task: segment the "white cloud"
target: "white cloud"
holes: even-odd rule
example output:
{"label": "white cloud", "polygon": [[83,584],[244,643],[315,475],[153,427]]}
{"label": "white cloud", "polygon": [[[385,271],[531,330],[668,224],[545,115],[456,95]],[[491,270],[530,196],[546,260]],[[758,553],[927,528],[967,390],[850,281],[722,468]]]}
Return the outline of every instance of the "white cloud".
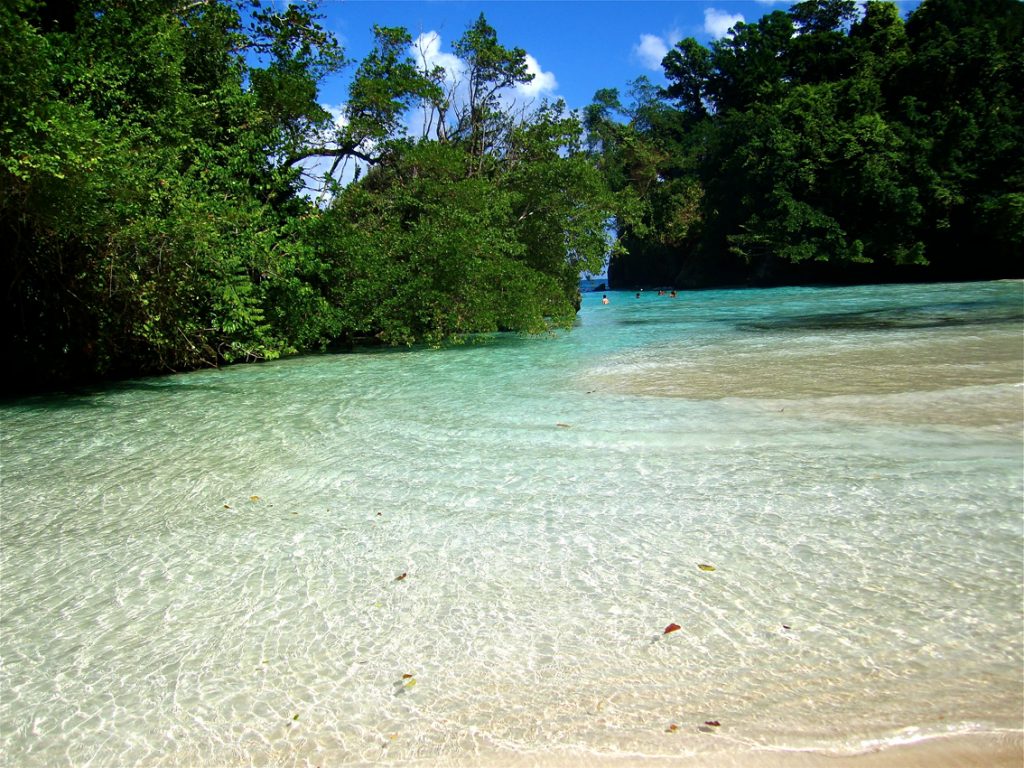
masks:
{"label": "white cloud", "polygon": [[349,121],[345,113],[347,106],[346,104],[332,105],[325,104],[320,105],[331,114],[334,119],[334,126],[337,128],[342,128],[348,125]]}
{"label": "white cloud", "polygon": [[[445,81],[449,87],[460,83],[466,71],[466,64],[455,54],[441,50],[443,41],[440,35],[433,30],[419,34],[412,44],[411,54],[418,63],[429,69],[439,66],[443,68],[446,74]],[[530,54],[526,54],[527,71],[535,77],[530,83],[518,86],[516,90],[521,96],[534,97],[555,91],[558,85],[555,75],[551,72],[543,70],[537,59]]]}
{"label": "white cloud", "polygon": [[669,43],[661,36],[650,34],[643,34],[638,44],[634,46],[633,52],[637,59],[648,69],[660,72],[662,60],[669,51]]}
{"label": "white cloud", "polygon": [[737,23],[745,21],[743,14],[731,14],[726,11],[719,10],[714,8],[706,8],[704,11],[704,31],[715,39],[723,37],[727,34],[729,29],[735,26]]}
{"label": "white cloud", "polygon": [[543,71],[538,61],[531,54],[526,54],[527,71],[535,77],[528,83],[517,85],[516,90],[525,97],[535,97],[555,91],[558,85],[555,75],[548,71]]}
{"label": "white cloud", "polygon": [[446,80],[450,83],[457,81],[465,69],[465,63],[454,54],[441,51],[442,37],[435,31],[423,32],[413,41],[411,54],[418,63],[425,64],[428,69],[432,69],[437,66],[441,66],[446,72]]}

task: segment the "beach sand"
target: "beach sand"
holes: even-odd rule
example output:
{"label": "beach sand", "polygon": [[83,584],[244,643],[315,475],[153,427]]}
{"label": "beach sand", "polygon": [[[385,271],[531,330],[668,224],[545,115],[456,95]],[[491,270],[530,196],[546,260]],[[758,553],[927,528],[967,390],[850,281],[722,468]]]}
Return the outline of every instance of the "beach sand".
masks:
{"label": "beach sand", "polygon": [[603,755],[592,753],[566,754],[537,753],[506,757],[495,760],[478,758],[473,764],[495,768],[567,768],[571,766],[602,768],[650,767],[693,768],[1022,768],[1024,764],[1024,732],[1006,732],[997,734],[976,734],[929,738],[916,742],[850,755],[839,755],[810,752],[775,750],[754,750],[742,752],[701,751],[687,755]]}

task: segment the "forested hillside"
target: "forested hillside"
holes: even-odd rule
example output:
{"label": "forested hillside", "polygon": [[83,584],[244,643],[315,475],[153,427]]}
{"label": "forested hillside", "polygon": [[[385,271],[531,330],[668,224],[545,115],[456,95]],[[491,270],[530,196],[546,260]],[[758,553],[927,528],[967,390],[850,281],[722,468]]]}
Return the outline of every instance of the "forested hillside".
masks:
{"label": "forested hillside", "polygon": [[[6,388],[22,390],[111,377],[182,370],[360,343],[439,343],[469,334],[505,330],[533,332],[574,321],[581,269],[599,269],[606,255],[611,199],[602,177],[582,149],[582,124],[559,104],[520,105],[509,94],[514,85],[530,80],[522,49],[505,47],[482,15],[454,45],[466,68],[458,77],[415,60],[406,29],[375,28],[375,49],[361,62],[350,62],[307,4],[259,8],[241,0],[82,0],[78,3],[13,0],[0,7],[0,236],[4,243]],[[338,121],[316,102],[320,79],[346,66],[352,74],[345,114]],[[360,160],[362,177],[342,188],[327,172],[346,160]],[[408,112],[423,109],[423,131],[410,136]],[[323,172],[311,179],[309,162],[318,158]]]}
{"label": "forested hillside", "polygon": [[585,112],[590,144],[611,186],[623,196],[619,230],[629,254],[613,261],[609,275],[615,285],[713,285],[1020,277],[1024,271],[1024,4],[1016,0],[926,0],[903,21],[896,4],[871,0],[860,11],[853,0],[808,0],[736,28],[707,48],[691,38],[680,41],[664,60],[667,89],[639,79],[625,100],[614,90],[600,91]]}

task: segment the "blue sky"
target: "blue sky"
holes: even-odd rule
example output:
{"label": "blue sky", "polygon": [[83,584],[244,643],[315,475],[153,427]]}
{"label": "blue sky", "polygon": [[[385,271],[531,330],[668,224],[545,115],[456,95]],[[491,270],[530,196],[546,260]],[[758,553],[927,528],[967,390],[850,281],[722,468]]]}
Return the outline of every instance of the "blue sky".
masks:
{"label": "blue sky", "polygon": [[[413,36],[430,35],[434,55],[451,54],[451,44],[483,12],[504,46],[525,48],[537,77],[525,96],[563,98],[571,109],[583,108],[598,88],[617,87],[624,93],[628,82],[643,74],[663,85],[659,60],[676,41],[691,36],[705,44],[722,35],[737,19],[752,23],[770,10],[786,10],[791,3],[766,0],[473,0],[321,0],[322,24],[340,39],[349,58],[359,61],[372,45],[372,24],[406,27]],[[320,102],[335,108],[346,100],[345,84],[355,67],[354,63],[339,77],[332,78],[322,86]],[[904,14],[919,3],[915,1],[898,3]]]}
{"label": "blue sky", "polygon": [[[737,21],[754,22],[770,11],[788,9],[794,0],[320,0],[321,24],[338,38],[351,62],[343,72],[322,82],[319,100],[342,125],[349,81],[359,62],[373,47],[372,25],[406,27],[432,65],[441,64],[450,75],[446,88],[460,81],[460,63],[452,52],[452,45],[483,12],[504,46],[524,48],[535,81],[505,97],[509,106],[530,107],[544,99],[564,99],[569,109],[583,109],[600,88],[618,88],[628,104],[628,83],[645,74],[656,85],[666,84],[659,61],[676,42],[690,36],[705,44],[724,35]],[[321,201],[330,199],[322,179],[332,164],[330,158],[315,158],[303,161],[307,193]],[[404,117],[405,130],[416,139],[425,132],[424,111],[414,108]],[[339,166],[334,177],[344,184],[351,180],[361,162],[348,158]],[[904,15],[921,0],[899,0]],[[267,0],[283,7],[289,0]]]}

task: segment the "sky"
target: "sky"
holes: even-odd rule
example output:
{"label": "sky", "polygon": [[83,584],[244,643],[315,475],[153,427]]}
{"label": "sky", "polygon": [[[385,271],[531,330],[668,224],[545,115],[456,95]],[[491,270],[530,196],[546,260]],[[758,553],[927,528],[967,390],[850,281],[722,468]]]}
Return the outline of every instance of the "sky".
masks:
{"label": "sky", "polygon": [[[540,104],[542,99],[563,99],[570,110],[579,110],[590,104],[597,89],[617,88],[628,105],[629,83],[644,74],[656,85],[667,85],[660,62],[676,42],[692,36],[705,45],[723,36],[740,20],[750,24],[774,10],[786,10],[797,0],[320,0],[321,25],[336,36],[351,63],[340,73],[323,80],[318,100],[342,125],[348,85],[360,61],[373,48],[373,25],[405,27],[433,64],[442,64],[458,83],[459,64],[451,46],[483,12],[504,47],[524,49],[533,81],[503,98],[506,104],[529,107]],[[331,166],[330,158],[310,158],[301,164],[306,174],[306,193],[321,202],[331,199],[322,179]],[[424,112],[414,107],[402,119],[408,135],[419,138],[424,129]],[[348,158],[334,175],[344,185],[353,179],[361,162]],[[896,0],[904,15],[922,0]],[[267,4],[286,6],[289,0],[266,0]]]}
{"label": "sky", "polygon": [[[405,27],[415,39],[423,34],[442,64],[451,53],[451,45],[482,12],[496,31],[501,45],[524,48],[535,79],[520,95],[524,99],[563,98],[571,110],[587,106],[598,88],[616,87],[625,95],[629,82],[644,74],[659,86],[665,83],[659,61],[676,42],[690,36],[705,44],[724,35],[738,21],[755,22],[767,12],[789,9],[790,0],[436,0],[321,0],[322,24],[337,36],[349,58],[357,62],[371,49],[373,25]],[[342,73],[322,83],[320,102],[335,109],[345,101],[347,83],[356,65],[352,64]],[[919,3],[915,0],[898,3],[904,14]]]}

